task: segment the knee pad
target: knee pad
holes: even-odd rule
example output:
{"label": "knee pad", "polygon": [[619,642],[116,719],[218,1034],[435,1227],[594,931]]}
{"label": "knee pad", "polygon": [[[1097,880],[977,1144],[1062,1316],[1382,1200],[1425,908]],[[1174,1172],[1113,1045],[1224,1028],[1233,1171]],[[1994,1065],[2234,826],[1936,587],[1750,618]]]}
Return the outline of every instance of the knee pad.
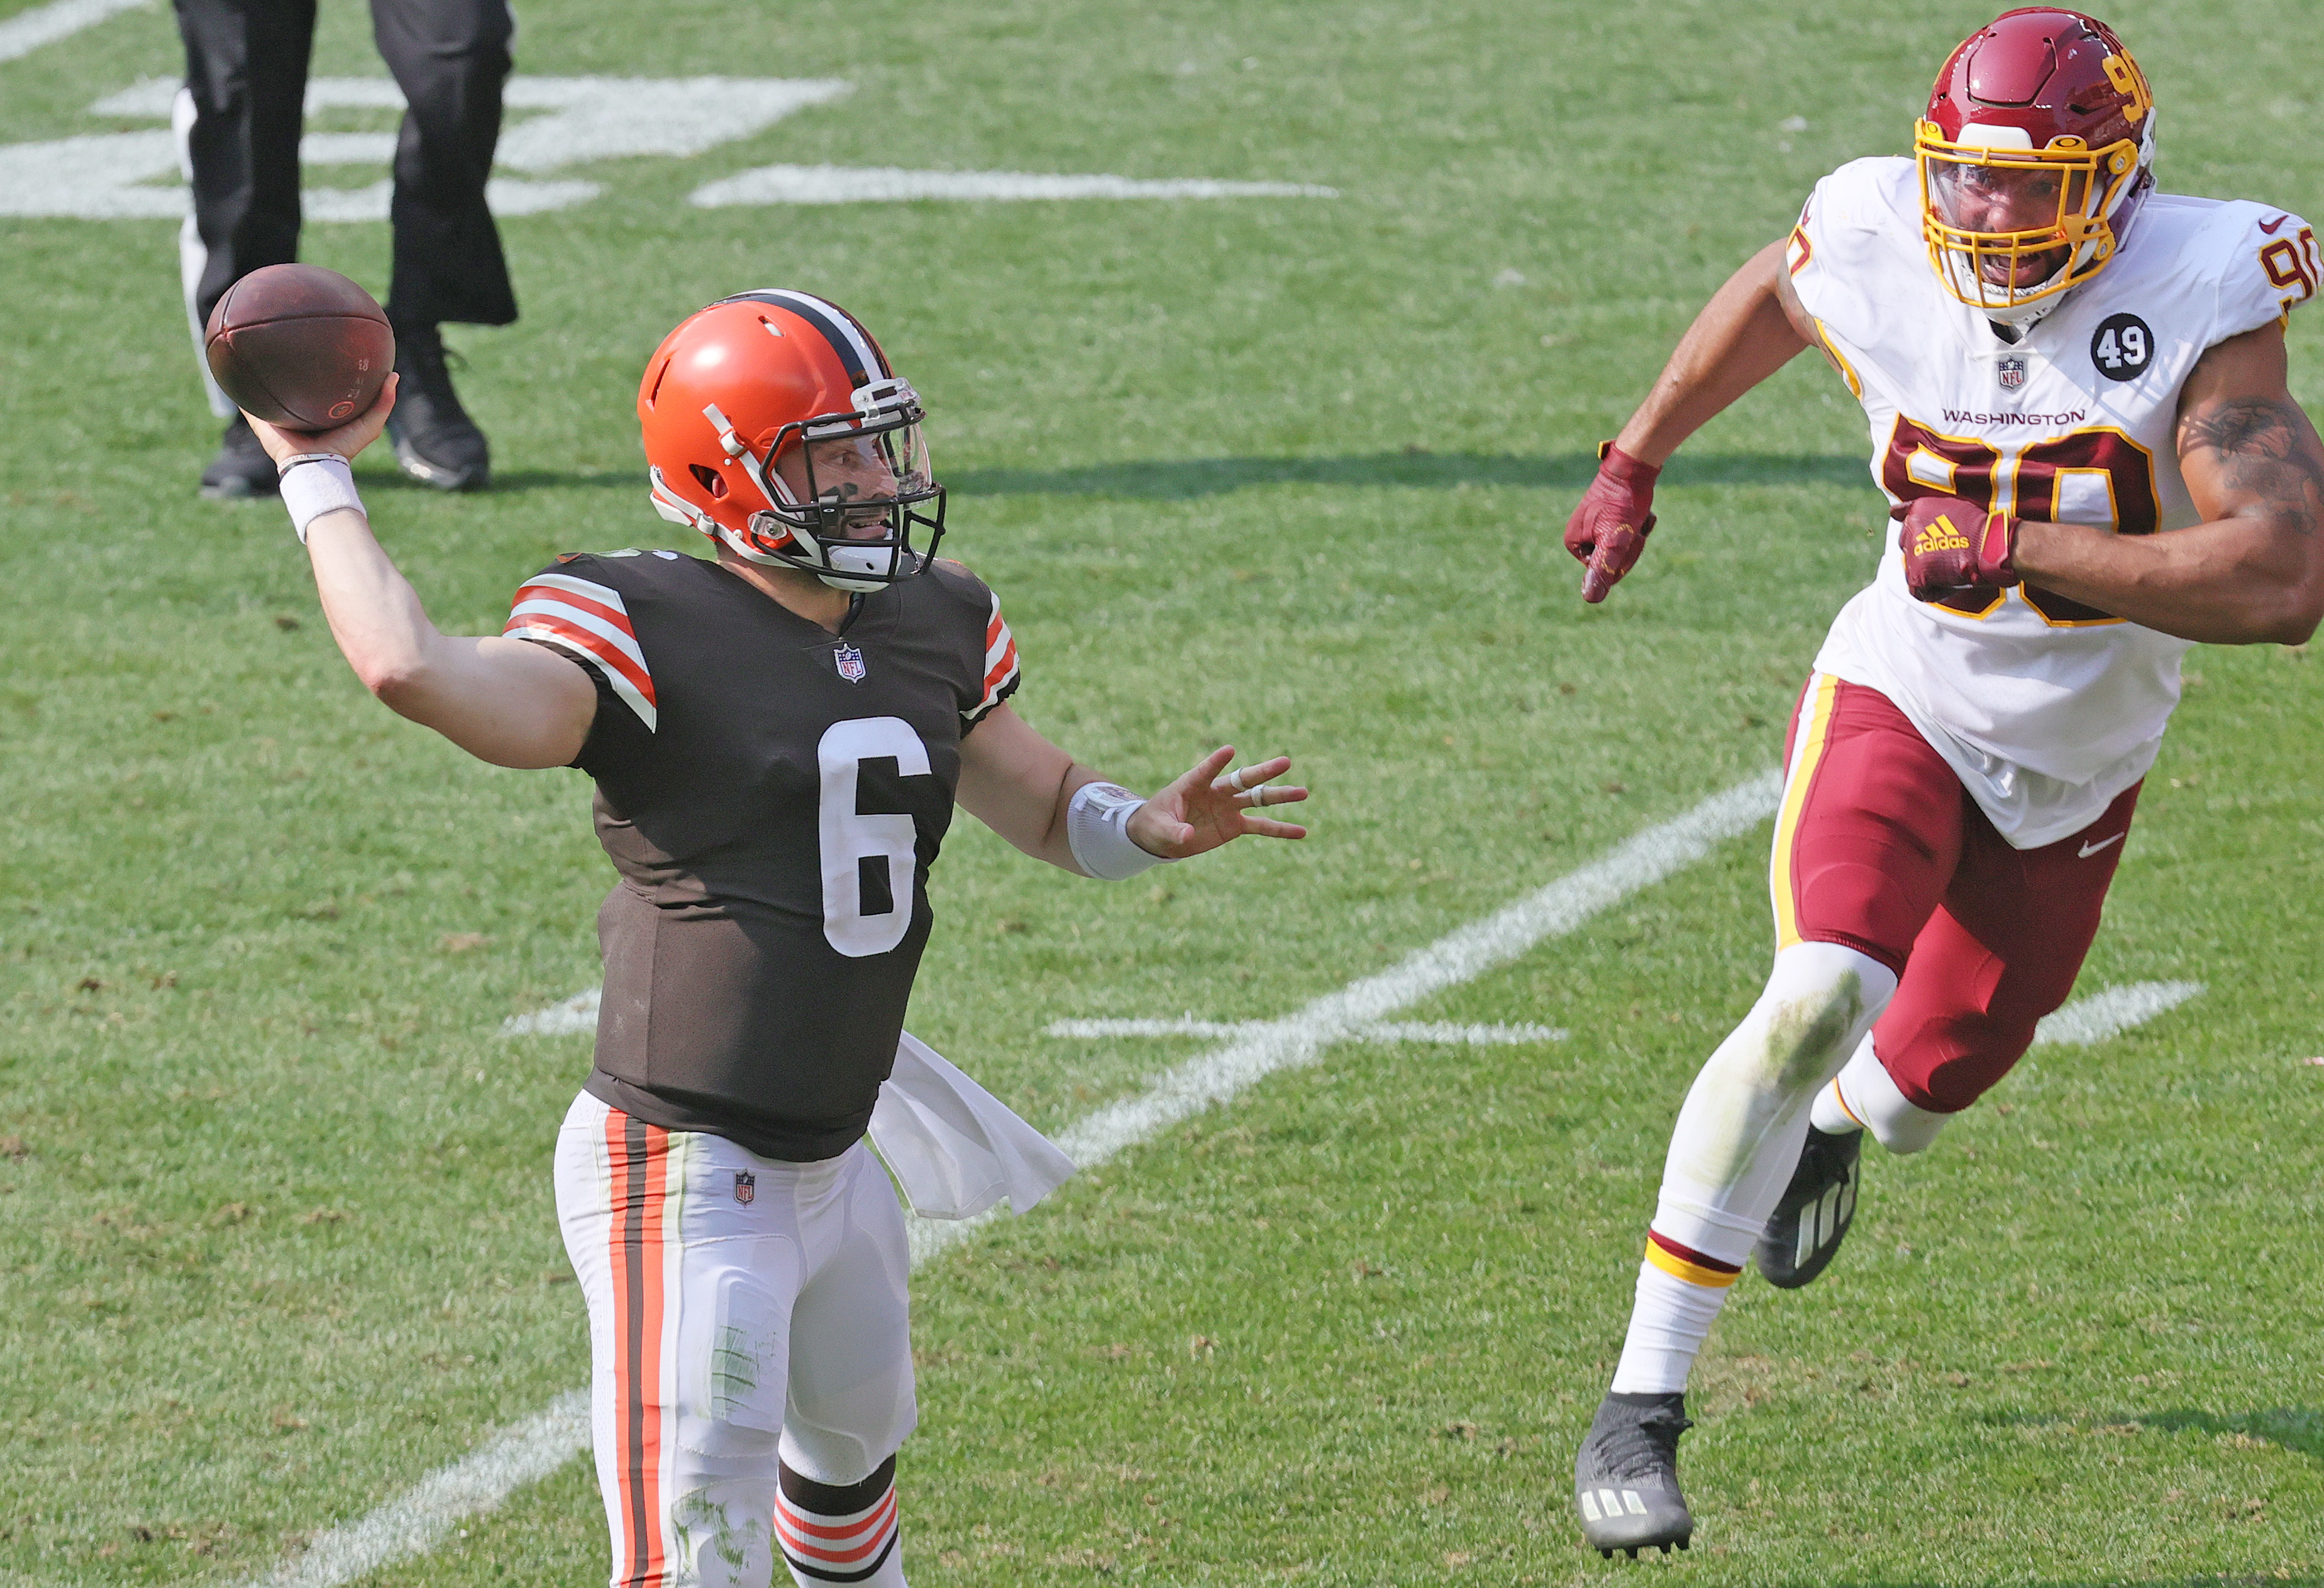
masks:
{"label": "knee pad", "polygon": [[1895,991],[1896,976],[1879,961],[1847,945],[1803,941],[1779,950],[1766,987],[1748,1020],[1757,1025],[1768,1079],[1784,1092],[1806,1096],[1831,1077],[1855,1048]]}

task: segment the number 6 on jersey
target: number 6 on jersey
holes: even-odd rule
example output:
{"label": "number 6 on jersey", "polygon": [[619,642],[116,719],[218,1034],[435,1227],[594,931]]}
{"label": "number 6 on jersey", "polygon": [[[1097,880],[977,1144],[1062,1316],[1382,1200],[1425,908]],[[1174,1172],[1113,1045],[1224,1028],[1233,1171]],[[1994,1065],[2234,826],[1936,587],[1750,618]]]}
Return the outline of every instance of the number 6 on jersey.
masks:
{"label": "number 6 on jersey", "polygon": [[866,814],[857,810],[861,765],[868,759],[895,759],[899,776],[928,776],[931,768],[926,746],[913,729],[899,717],[883,716],[841,721],[826,730],[817,745],[820,776],[819,839],[825,939],[836,952],[855,959],[887,953],[902,942],[912,919],[916,833],[913,819],[906,813]]}

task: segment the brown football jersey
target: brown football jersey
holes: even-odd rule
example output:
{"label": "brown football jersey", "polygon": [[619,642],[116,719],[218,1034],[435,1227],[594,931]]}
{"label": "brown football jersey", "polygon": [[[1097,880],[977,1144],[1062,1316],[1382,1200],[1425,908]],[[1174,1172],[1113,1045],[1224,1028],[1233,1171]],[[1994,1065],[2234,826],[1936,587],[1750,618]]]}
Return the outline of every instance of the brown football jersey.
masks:
{"label": "brown football jersey", "polygon": [[506,632],[555,647],[588,669],[600,693],[596,717],[576,765],[596,780],[595,830],[621,877],[598,914],[605,975],[590,1092],[651,1124],[723,1134],[767,1157],[804,1161],[834,1157],[860,1138],[890,1066],[932,918],[925,885],[952,817],[962,736],[1016,689],[1016,647],[990,590],[956,563],[937,562],[924,574],[862,597],[840,635],[799,617],[717,563],[661,551],[565,555],[519,589]]}

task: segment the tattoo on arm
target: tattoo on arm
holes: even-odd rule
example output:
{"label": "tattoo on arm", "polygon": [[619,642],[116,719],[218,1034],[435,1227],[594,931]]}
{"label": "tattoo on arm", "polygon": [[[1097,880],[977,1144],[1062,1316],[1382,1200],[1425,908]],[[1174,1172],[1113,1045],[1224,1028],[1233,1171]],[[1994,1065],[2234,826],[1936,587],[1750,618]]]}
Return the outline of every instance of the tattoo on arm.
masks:
{"label": "tattoo on arm", "polygon": [[2183,419],[2179,438],[2182,456],[2200,449],[2217,452],[2222,486],[2268,508],[2301,536],[2312,536],[2324,519],[2324,461],[2309,444],[2301,409],[2286,399],[2255,398],[2234,399],[2205,407]]}

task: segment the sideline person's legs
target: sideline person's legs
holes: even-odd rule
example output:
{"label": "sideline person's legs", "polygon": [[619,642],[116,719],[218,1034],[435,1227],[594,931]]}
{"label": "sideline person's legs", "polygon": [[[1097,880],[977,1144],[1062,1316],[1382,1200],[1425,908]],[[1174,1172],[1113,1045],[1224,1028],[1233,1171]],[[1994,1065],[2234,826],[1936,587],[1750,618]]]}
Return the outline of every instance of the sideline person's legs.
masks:
{"label": "sideline person's legs", "polygon": [[374,41],[408,101],[396,151],[392,205],[393,260],[385,309],[397,336],[398,399],[388,432],[399,464],[408,475],[438,490],[482,490],[490,481],[490,445],[455,390],[439,327],[444,321],[505,326],[518,315],[502,243],[485,195],[501,126],[513,23],[506,0],[373,0]]}
{"label": "sideline person's legs", "polygon": [[176,0],[176,14],[186,54],[185,83],[173,106],[172,128],[193,204],[178,236],[181,284],[199,377],[213,414],[228,421],[219,452],[200,476],[201,493],[214,499],[264,498],[277,490],[276,469],[234,405],[209,374],[203,350],[208,315],[233,283],[254,270],[296,260],[301,220],[300,149],[315,11],[314,0]]}
{"label": "sideline person's legs", "polygon": [[502,243],[484,196],[500,132],[513,27],[506,0],[373,0],[374,40],[408,101],[396,147],[392,206],[393,262],[386,311],[399,333],[445,322],[504,325],[517,317]]}

